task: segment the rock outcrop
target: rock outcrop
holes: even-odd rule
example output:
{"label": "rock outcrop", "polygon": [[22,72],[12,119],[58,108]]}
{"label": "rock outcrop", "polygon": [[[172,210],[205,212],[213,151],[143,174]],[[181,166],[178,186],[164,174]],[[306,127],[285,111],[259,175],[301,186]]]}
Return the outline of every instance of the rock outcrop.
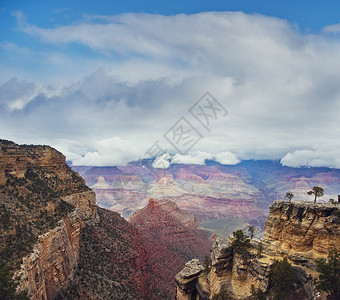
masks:
{"label": "rock outcrop", "polygon": [[186,263],[185,267],[177,274],[175,278],[177,285],[177,299],[188,300],[195,299],[197,295],[197,281],[202,273],[204,268],[198,259],[194,259]]}
{"label": "rock outcrop", "polygon": [[[177,295],[177,300],[196,299],[211,299],[215,296],[227,295],[239,299],[245,299],[252,294],[252,286],[256,289],[260,289],[264,292],[270,292],[270,270],[275,260],[281,260],[286,256],[295,270],[295,299],[312,299],[316,296],[315,280],[318,275],[315,269],[315,259],[328,255],[329,250],[336,248],[340,251],[340,227],[339,206],[330,204],[315,204],[303,202],[293,202],[275,201],[270,207],[270,214],[266,223],[264,237],[260,240],[252,239],[249,247],[241,254],[237,253],[232,246],[233,237],[226,238],[218,238],[211,249],[211,268],[208,274],[187,266],[200,264],[193,261],[187,264],[186,268],[176,275]],[[258,251],[260,243],[262,250],[260,256]]]}
{"label": "rock outcrop", "polygon": [[54,299],[62,290],[66,288],[68,283],[72,280],[75,268],[77,266],[79,255],[79,236],[82,223],[78,211],[74,211],[68,216],[61,220],[56,228],[39,237],[39,242],[34,246],[33,253],[23,258],[23,262],[20,270],[16,275],[20,277],[20,290],[27,290],[30,299]]}
{"label": "rock outcrop", "polygon": [[[0,201],[7,221],[1,227],[1,251],[7,255],[0,258],[1,265],[8,265],[20,278],[19,290],[27,290],[30,299],[54,299],[63,288],[71,281],[78,262],[79,252],[79,232],[86,222],[93,224],[98,222],[95,194],[85,185],[85,181],[66,164],[65,156],[56,150],[48,146],[18,145],[12,142],[0,140]],[[22,263],[18,269],[17,264],[22,257]]]}
{"label": "rock outcrop", "polygon": [[340,252],[340,217],[336,215],[335,211],[340,211],[340,207],[332,204],[324,204],[300,202],[295,202],[291,203],[282,201],[275,201],[270,207],[270,214],[267,222],[265,226],[265,233],[262,241],[268,245],[267,252],[273,251],[273,254],[299,254],[311,259],[327,255],[330,248],[337,248]]}

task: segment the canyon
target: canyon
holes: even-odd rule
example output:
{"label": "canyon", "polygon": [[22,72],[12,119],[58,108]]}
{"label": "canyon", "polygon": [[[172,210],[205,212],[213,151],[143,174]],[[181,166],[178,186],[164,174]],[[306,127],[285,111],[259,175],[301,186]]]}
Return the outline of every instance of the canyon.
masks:
{"label": "canyon", "polygon": [[[56,150],[48,146],[18,145],[9,141],[0,140],[0,189],[1,213],[0,232],[2,241],[0,245],[1,254],[0,258],[1,268],[8,267],[18,279],[18,292],[27,291],[29,299],[157,299],[170,299],[175,296],[176,288],[174,278],[188,259],[201,258],[209,252],[212,243],[211,234],[198,228],[199,222],[191,212],[181,209],[173,201],[149,199],[145,207],[135,211],[129,223],[116,212],[97,207],[95,194],[85,183],[83,179],[66,164],[65,156]],[[132,182],[132,177],[124,176],[125,181]],[[98,185],[106,187],[104,182],[99,180]]]}
{"label": "canyon", "polygon": [[178,207],[193,212],[203,227],[219,234],[224,230],[226,224],[230,224],[230,219],[237,217],[242,228],[250,224],[263,229],[268,216],[268,207],[273,201],[282,199],[288,190],[295,194],[294,201],[312,201],[312,197],[306,193],[315,186],[324,187],[325,195],[317,201],[326,202],[331,198],[337,199],[340,188],[340,170],[327,168],[295,168],[282,166],[279,161],[244,161],[236,165],[223,165],[207,161],[205,165],[195,165],[173,164],[167,169],[153,169],[150,159],[137,162],[131,162],[125,166],[107,167],[94,167],[72,166],[85,180],[88,185],[96,192],[98,206],[119,212],[126,219],[137,210],[146,206],[150,198],[161,199],[168,199],[176,203]]}

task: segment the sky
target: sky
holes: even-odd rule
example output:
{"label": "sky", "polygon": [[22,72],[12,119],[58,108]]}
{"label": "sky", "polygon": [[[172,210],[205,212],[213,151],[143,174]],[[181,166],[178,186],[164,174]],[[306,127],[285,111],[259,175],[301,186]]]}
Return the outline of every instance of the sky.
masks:
{"label": "sky", "polygon": [[48,144],[63,152],[74,165],[123,165],[130,161],[150,157],[157,157],[158,167],[167,167],[171,163],[204,164],[205,159],[212,159],[224,164],[234,164],[247,159],[275,159],[288,166],[325,166],[340,169],[340,117],[340,3],[336,1],[180,1],[36,1],[0,0],[0,137],[20,143],[31,144]]}

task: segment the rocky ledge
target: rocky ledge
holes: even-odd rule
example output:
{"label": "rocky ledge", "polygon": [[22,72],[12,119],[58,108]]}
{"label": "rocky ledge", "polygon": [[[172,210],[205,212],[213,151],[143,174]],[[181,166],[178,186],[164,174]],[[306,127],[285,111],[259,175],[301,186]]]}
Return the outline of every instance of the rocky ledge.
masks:
{"label": "rocky ledge", "polygon": [[267,252],[274,254],[296,254],[303,255],[309,258],[315,258],[327,255],[329,250],[333,248],[340,250],[340,206],[332,204],[327,204],[303,202],[295,202],[275,201],[270,206],[270,213],[265,226],[265,233],[262,241],[267,245]]}
{"label": "rocky ledge", "polygon": [[[251,296],[252,286],[265,292],[271,287],[269,278],[271,267],[275,260],[281,260],[286,256],[295,270],[297,284],[295,292],[298,299],[314,299],[316,294],[315,281],[318,275],[315,269],[315,258],[325,257],[331,249],[336,248],[340,251],[340,227],[339,206],[330,204],[315,204],[303,202],[295,202],[275,201],[270,207],[270,213],[265,226],[265,233],[263,238],[259,240],[255,239],[251,240],[249,248],[242,254],[236,253],[232,246],[232,237],[227,238],[218,238],[211,248],[211,264],[209,272],[203,272],[199,261],[190,261],[183,270],[176,275],[177,295],[177,300],[198,299],[212,299],[216,296],[228,295],[237,299],[246,299]],[[260,242],[263,250],[259,256],[258,251]]]}

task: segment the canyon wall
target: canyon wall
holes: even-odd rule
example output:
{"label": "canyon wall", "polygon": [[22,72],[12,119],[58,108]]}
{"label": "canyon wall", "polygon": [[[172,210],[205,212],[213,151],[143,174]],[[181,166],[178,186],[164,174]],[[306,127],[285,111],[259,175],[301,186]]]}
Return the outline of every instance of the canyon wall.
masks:
{"label": "canyon wall", "polygon": [[[0,198],[3,209],[10,215],[8,228],[1,228],[2,239],[6,242],[1,244],[1,249],[8,251],[10,244],[16,250],[20,247],[23,253],[27,253],[27,249],[33,249],[31,253],[23,257],[21,266],[15,275],[20,277],[19,290],[27,290],[30,299],[54,299],[67,285],[71,280],[78,262],[79,254],[79,237],[81,228],[87,223],[95,224],[99,219],[97,212],[95,193],[85,185],[85,181],[67,165],[65,156],[56,150],[48,146],[18,145],[12,142],[0,140]],[[31,236],[30,240],[38,240],[34,245],[27,241],[25,249],[22,245],[26,238],[20,233],[24,230]],[[6,263],[12,267],[14,262],[9,258]],[[12,243],[13,238],[17,244]]]}
{"label": "canyon wall", "polygon": [[298,253],[309,258],[315,258],[327,255],[329,250],[335,247],[340,251],[340,236],[339,217],[334,212],[340,211],[340,207],[336,205],[326,204],[300,202],[295,202],[291,203],[283,201],[275,201],[270,207],[270,214],[265,226],[265,233],[262,241],[267,245],[267,251],[282,254],[287,254]]}
{"label": "canyon wall", "polygon": [[45,234],[39,237],[39,241],[34,247],[33,251],[30,255],[23,258],[23,262],[20,271],[15,275],[20,277],[20,290],[27,290],[30,299],[54,299],[62,289],[66,287],[68,283],[72,280],[75,268],[78,262],[79,252],[79,236],[82,225],[82,221],[77,210],[59,222],[58,226]]}
{"label": "canyon wall", "polygon": [[[252,286],[267,293],[270,286],[270,270],[275,260],[281,260],[286,257],[295,270],[298,283],[295,287],[295,298],[302,299],[313,299],[316,294],[315,281],[318,276],[315,267],[315,259],[327,256],[329,251],[334,248],[340,249],[340,207],[332,204],[316,204],[304,202],[294,202],[276,201],[270,205],[270,213],[266,223],[264,236],[261,240],[252,239],[249,246],[243,254],[236,253],[232,245],[233,237],[225,238],[218,238],[213,245],[211,252],[211,267],[205,272],[201,263],[197,261],[190,261],[183,270],[176,275],[177,295],[177,300],[198,299],[211,299],[215,296],[227,295],[239,299],[244,299],[252,295]],[[260,255],[258,251],[260,243],[263,249]]]}

